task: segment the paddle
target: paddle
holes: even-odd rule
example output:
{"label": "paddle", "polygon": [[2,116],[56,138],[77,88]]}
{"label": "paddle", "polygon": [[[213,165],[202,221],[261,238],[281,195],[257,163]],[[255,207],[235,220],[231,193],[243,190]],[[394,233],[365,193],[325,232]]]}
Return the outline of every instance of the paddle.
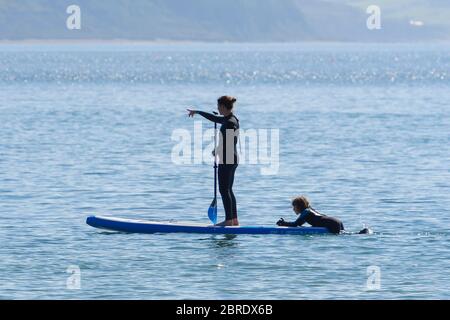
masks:
{"label": "paddle", "polygon": [[[217,160],[216,150],[217,130],[217,124],[215,121],[214,126],[214,198],[211,203],[209,208],[208,209],[208,216],[212,223],[215,224],[217,223],[217,163],[216,158]],[[217,112],[213,112],[213,113],[217,115]]]}

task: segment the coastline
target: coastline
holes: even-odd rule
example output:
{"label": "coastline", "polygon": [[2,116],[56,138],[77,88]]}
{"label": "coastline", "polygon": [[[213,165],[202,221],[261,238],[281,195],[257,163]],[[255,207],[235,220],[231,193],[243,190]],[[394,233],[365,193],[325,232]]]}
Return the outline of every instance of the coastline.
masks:
{"label": "coastline", "polygon": [[6,39],[0,39],[0,45],[75,45],[103,44],[104,45],[169,45],[204,44],[209,45],[213,44],[234,45],[244,44],[257,45],[283,45],[316,44],[332,44],[353,45],[357,44],[366,45],[371,45],[375,44],[379,45],[424,44],[450,44],[450,40],[413,41],[400,41],[396,42],[392,41],[377,42],[371,41],[329,41],[325,40],[289,41],[269,41],[265,42],[261,41],[212,41],[190,40],[176,40],[166,39],[144,40],[120,39],[34,39],[29,39],[14,40]]}

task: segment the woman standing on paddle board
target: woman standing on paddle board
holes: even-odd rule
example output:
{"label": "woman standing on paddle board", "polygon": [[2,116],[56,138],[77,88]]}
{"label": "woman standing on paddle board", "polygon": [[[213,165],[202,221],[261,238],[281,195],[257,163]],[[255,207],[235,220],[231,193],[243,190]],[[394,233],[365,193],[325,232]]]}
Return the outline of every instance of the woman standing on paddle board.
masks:
{"label": "woman standing on paddle board", "polygon": [[238,155],[236,147],[239,133],[239,121],[233,113],[233,109],[236,98],[228,96],[223,96],[218,99],[218,110],[221,116],[217,116],[206,112],[188,109],[188,116],[193,117],[196,113],[213,122],[221,124],[220,133],[219,146],[212,152],[219,157],[218,173],[219,189],[222,199],[226,217],[224,221],[215,225],[220,226],[235,226],[239,225],[237,215],[237,208],[236,199],[232,189],[236,169],[238,165]]}

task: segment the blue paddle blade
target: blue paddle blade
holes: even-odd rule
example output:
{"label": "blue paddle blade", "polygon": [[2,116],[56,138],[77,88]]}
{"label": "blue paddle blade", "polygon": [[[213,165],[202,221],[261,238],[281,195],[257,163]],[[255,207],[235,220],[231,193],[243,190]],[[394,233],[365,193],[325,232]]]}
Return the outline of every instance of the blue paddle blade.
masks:
{"label": "blue paddle blade", "polygon": [[217,207],[216,200],[214,199],[211,204],[208,210],[208,216],[212,223],[215,224],[217,223]]}

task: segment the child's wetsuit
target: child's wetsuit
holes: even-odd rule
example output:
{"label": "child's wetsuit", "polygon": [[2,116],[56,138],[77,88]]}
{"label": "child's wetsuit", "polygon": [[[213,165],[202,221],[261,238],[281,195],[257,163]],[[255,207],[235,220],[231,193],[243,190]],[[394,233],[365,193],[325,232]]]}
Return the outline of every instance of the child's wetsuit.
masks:
{"label": "child's wetsuit", "polygon": [[301,226],[306,222],[314,227],[323,227],[327,228],[331,232],[337,234],[344,230],[344,226],[342,222],[338,219],[331,217],[325,215],[320,213],[312,208],[307,208],[301,212],[299,218],[294,222],[282,222],[281,225],[286,226],[292,227]]}

